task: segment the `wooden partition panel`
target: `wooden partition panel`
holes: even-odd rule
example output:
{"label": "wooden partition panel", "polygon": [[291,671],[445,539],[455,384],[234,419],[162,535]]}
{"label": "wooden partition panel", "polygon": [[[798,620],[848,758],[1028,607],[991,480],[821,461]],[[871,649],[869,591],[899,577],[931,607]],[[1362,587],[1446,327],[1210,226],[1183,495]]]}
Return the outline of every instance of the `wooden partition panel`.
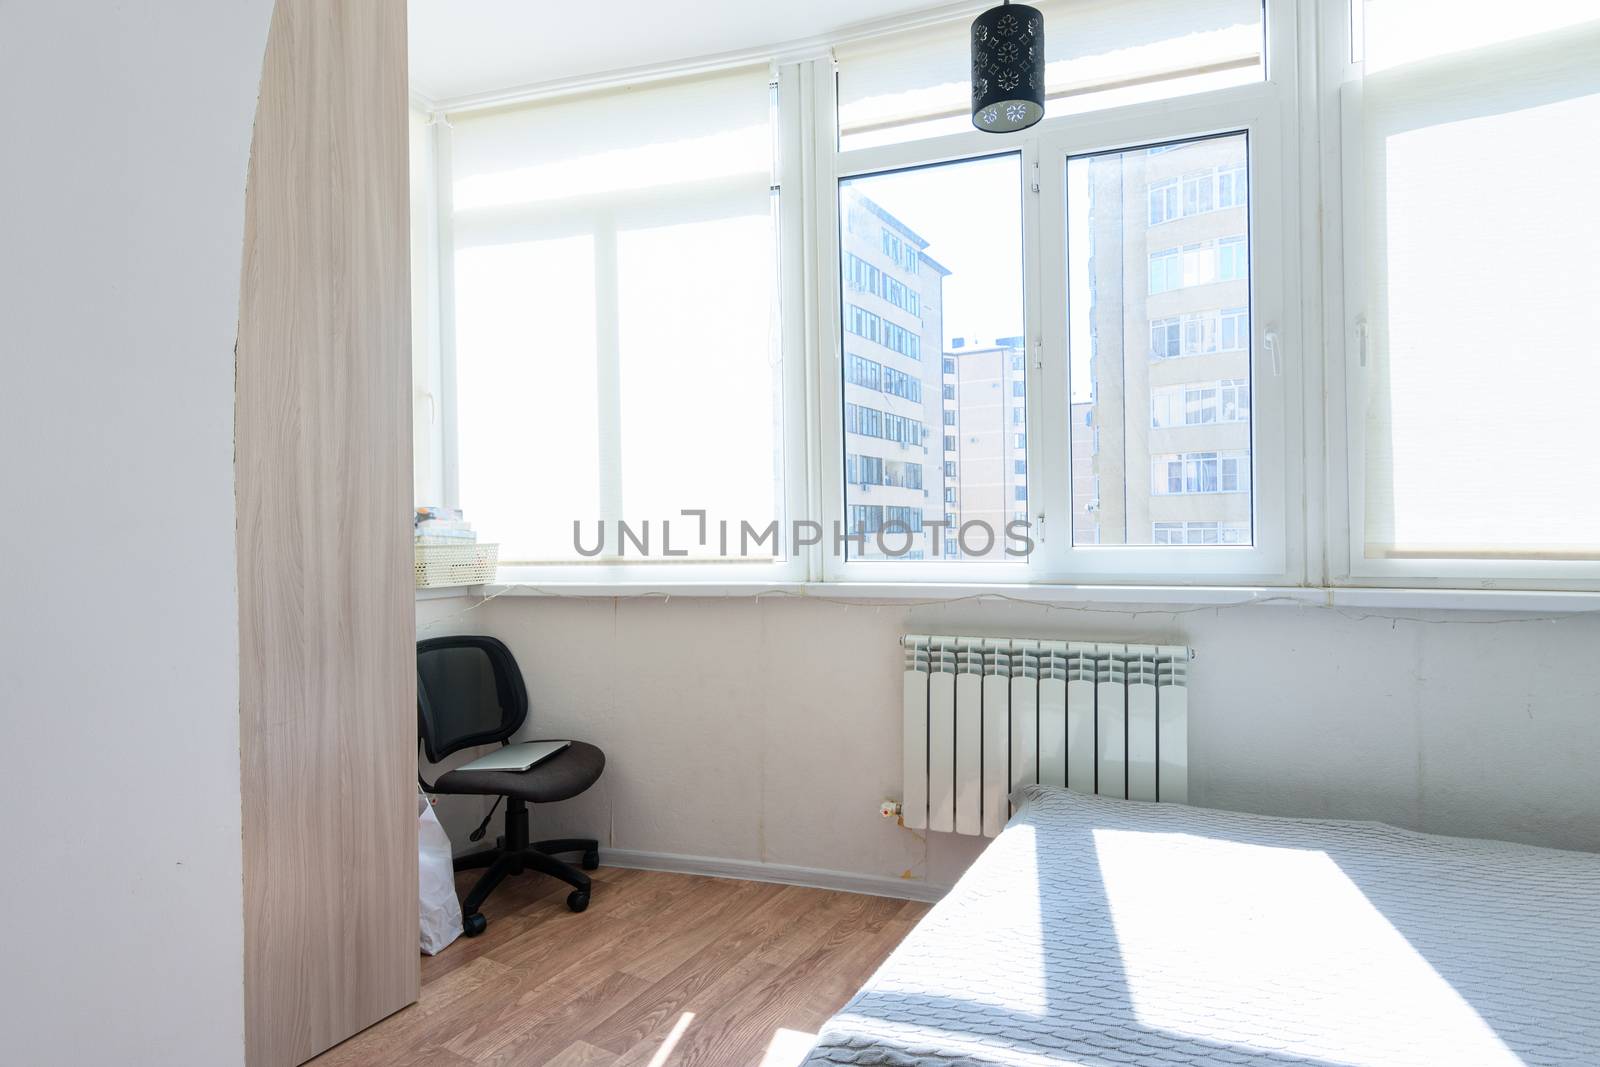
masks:
{"label": "wooden partition panel", "polygon": [[415,776],[414,609],[411,571],[406,12],[404,0],[277,0],[265,58],[249,173],[237,369],[236,430],[247,1063],[254,1067],[298,1064],[416,999],[419,985]]}

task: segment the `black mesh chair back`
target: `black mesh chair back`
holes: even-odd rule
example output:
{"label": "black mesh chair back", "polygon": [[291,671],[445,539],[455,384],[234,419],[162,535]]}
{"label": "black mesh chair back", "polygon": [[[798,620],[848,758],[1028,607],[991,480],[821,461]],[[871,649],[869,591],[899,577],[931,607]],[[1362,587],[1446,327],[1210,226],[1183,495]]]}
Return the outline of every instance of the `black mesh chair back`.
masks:
{"label": "black mesh chair back", "polygon": [[523,724],[528,710],[528,698],[522,676],[508,648],[501,641],[485,636],[449,636],[420,641],[417,650],[419,734],[429,761],[436,763],[455,752],[470,747],[507,741]]}

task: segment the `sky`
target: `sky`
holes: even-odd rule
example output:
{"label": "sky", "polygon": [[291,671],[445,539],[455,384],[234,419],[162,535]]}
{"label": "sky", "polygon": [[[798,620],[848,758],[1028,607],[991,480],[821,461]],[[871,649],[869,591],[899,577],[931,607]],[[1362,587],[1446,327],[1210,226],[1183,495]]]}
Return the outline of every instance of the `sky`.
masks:
{"label": "sky", "polygon": [[[848,180],[846,184],[875,201],[930,243],[925,252],[952,272],[944,281],[944,329],[946,350],[955,337],[990,342],[996,338],[1040,333],[1025,324],[1022,210],[1023,185],[1021,156],[1013,152],[998,156],[902,170]],[[1072,326],[1072,349],[1086,355],[1072,366],[1072,402],[1092,400],[1089,372],[1089,322],[1086,305]],[[1087,232],[1086,166],[1069,173],[1069,224],[1077,233]],[[1070,278],[1074,293],[1087,294],[1087,246],[1071,248]]]}

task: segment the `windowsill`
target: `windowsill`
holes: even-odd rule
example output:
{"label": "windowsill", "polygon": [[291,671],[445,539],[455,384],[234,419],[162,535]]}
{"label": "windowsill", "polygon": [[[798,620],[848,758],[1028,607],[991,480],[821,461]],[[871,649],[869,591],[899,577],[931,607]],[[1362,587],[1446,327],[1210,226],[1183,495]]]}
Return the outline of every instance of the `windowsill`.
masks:
{"label": "windowsill", "polygon": [[777,597],[835,602],[878,601],[909,604],[988,599],[1046,606],[1125,605],[1135,609],[1150,605],[1231,607],[1282,606],[1378,610],[1452,610],[1503,613],[1573,614],[1600,612],[1600,592],[1332,587],[1121,586],[982,583],[750,582],[627,582],[591,583],[567,581],[417,589],[418,601],[462,596],[480,600],[503,597],[584,598],[744,598]]}
{"label": "windowsill", "polygon": [[416,600],[421,601],[469,596],[474,597],[481,597],[485,587],[479,583],[474,585],[448,586],[438,586],[415,589]]}

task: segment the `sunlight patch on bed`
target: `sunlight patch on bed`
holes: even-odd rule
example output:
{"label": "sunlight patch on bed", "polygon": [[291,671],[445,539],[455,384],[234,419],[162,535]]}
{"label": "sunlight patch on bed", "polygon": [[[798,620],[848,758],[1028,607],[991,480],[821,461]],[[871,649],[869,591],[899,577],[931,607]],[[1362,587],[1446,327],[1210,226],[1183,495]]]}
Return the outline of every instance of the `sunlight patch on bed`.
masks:
{"label": "sunlight patch on bed", "polygon": [[[1419,1035],[1428,1035],[1430,1063],[1521,1064],[1490,1027],[1324,852],[1263,846],[1193,836],[1098,829],[1093,835],[1133,1012],[1140,1024],[1176,1035],[1288,1055],[1323,1056],[1332,1048],[1353,1063],[1410,1062]],[[1282,1021],[1270,1034],[1262,1032],[1264,1018]]]}

